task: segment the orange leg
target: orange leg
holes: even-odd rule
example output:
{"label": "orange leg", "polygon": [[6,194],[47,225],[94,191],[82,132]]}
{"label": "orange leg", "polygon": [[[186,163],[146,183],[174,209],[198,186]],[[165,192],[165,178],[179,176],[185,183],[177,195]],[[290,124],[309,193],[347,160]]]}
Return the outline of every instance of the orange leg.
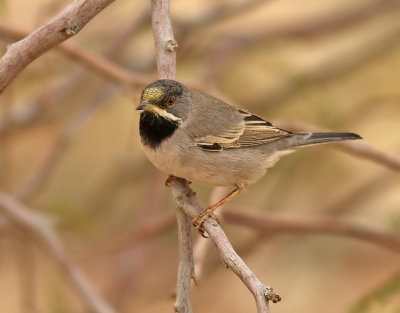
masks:
{"label": "orange leg", "polygon": [[206,238],[204,234],[205,230],[204,231],[203,225],[204,221],[209,217],[215,218],[214,219],[220,224],[221,220],[214,212],[216,209],[224,204],[240,193],[243,189],[238,186],[236,186],[236,188],[230,193],[222,199],[215,204],[209,207],[202,212],[197,217],[192,220],[193,226],[195,226],[199,231],[202,236]]}

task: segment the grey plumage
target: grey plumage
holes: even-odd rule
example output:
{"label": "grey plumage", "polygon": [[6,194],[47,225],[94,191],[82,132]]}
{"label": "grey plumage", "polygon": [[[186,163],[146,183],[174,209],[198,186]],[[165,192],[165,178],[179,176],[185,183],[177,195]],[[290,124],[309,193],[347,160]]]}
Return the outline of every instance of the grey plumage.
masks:
{"label": "grey plumage", "polygon": [[[243,109],[235,108],[212,96],[192,91],[182,84],[171,80],[159,80],[151,84],[144,89],[138,109],[145,111],[141,113],[141,131],[142,143],[145,153],[155,166],[167,173],[193,181],[212,185],[229,186],[236,186],[241,189],[261,178],[269,167],[273,166],[281,156],[287,154],[300,147],[337,141],[360,139],[359,135],[352,133],[295,133],[276,127],[262,118]],[[146,119],[142,118],[147,112],[151,112]]]}

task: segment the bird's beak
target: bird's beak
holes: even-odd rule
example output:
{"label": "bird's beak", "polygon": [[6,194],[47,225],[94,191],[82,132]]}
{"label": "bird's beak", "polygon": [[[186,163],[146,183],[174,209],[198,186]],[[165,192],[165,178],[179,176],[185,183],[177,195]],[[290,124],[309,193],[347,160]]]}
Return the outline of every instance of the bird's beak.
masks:
{"label": "bird's beak", "polygon": [[136,108],[136,110],[143,110],[148,107],[150,106],[148,102],[149,101],[142,101]]}

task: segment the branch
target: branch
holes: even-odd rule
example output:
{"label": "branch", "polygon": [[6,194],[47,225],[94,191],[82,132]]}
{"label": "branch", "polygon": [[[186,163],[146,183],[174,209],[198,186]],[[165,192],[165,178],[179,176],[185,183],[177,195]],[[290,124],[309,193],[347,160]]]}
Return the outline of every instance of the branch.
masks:
{"label": "branch", "polygon": [[179,257],[178,272],[176,294],[176,301],[174,307],[175,312],[180,313],[193,313],[190,301],[190,284],[191,280],[194,276],[194,271],[193,252],[191,232],[192,225],[190,217],[188,216],[178,207],[176,210],[178,233],[178,241],[180,246],[179,251]]}
{"label": "branch", "polygon": [[[236,252],[233,248],[221,227],[214,219],[209,218],[203,223],[204,228],[219,250],[221,258],[225,265],[231,269],[242,281],[254,296],[258,313],[270,313],[268,300],[275,302],[279,301],[280,297],[272,292],[272,288],[265,285],[255,276]],[[193,218],[197,217],[203,210],[196,201],[194,193],[188,185],[186,180],[178,178],[174,178],[170,182],[174,199],[180,209],[187,215]]]}
{"label": "branch", "polygon": [[[58,108],[65,98],[70,95],[75,93],[75,89],[82,85],[82,81],[87,70],[93,70],[103,75],[102,69],[97,70],[96,66],[96,62],[90,62],[90,56],[94,55],[96,59],[102,64],[105,72],[110,68],[117,68],[116,73],[127,73],[123,75],[112,75],[112,73],[104,73],[104,76],[110,79],[119,78],[128,78],[127,82],[116,80],[116,82],[127,85],[132,84],[136,81],[148,84],[152,79],[144,75],[139,75],[119,67],[115,63],[109,62],[123,52],[126,47],[126,42],[144,28],[146,24],[150,19],[150,9],[146,8],[125,30],[115,36],[112,41],[107,44],[100,54],[94,54],[92,51],[87,53],[81,48],[77,46],[73,46],[74,50],[78,50],[77,56],[82,55],[87,57],[72,59],[79,63],[71,68],[69,72],[64,74],[61,78],[54,80],[51,85],[33,98],[15,106],[19,109],[14,109],[7,113],[7,117],[4,121],[0,121],[0,138],[13,127],[26,125],[34,121],[45,118],[49,118],[49,107],[54,108],[56,103]],[[12,40],[19,40],[28,35],[29,32],[24,31],[0,21],[0,35]],[[62,52],[64,47],[71,46],[69,41],[62,44],[55,48]],[[88,64],[83,63],[89,58]]]}
{"label": "branch", "polygon": [[67,254],[57,235],[53,230],[50,222],[42,216],[34,212],[30,209],[6,194],[0,191],[0,210],[11,220],[18,226],[27,231],[46,247],[68,276],[83,300],[95,313],[113,313],[115,312],[97,293],[85,275],[78,266],[74,264]]}
{"label": "branch", "polygon": [[[198,282],[203,275],[205,264],[208,257],[208,249],[212,242],[198,235],[198,238],[194,246],[193,253],[194,261],[196,265],[195,272],[195,281]],[[209,205],[212,205],[216,203],[221,199],[227,194],[227,187],[215,187],[209,199]],[[226,206],[222,206],[217,209],[215,213],[221,213]]]}
{"label": "branch", "polygon": [[176,73],[176,52],[178,45],[174,37],[171,22],[169,16],[169,0],[152,0],[152,26],[156,49],[156,59],[159,78],[175,79]]}
{"label": "branch", "polygon": [[6,53],[0,61],[0,77],[2,78],[0,82],[0,93],[2,93],[15,77],[29,64],[34,60],[47,51],[76,34],[95,16],[102,10],[115,0],[76,0],[48,23],[35,31],[22,40],[9,46]]}
{"label": "branch", "polygon": [[326,233],[355,238],[366,241],[391,250],[400,253],[400,235],[389,233],[384,231],[373,229],[369,227],[352,222],[346,221],[342,219],[329,217],[317,217],[304,219],[294,218],[289,219],[287,218],[269,217],[261,215],[227,211],[223,213],[224,220],[229,223],[237,225],[251,227],[251,228],[276,234],[311,233]]}
{"label": "branch", "polygon": [[[131,85],[145,85],[151,82],[154,78],[150,76],[142,74],[138,75],[108,60],[105,56],[83,49],[71,42],[63,43],[56,48],[64,53],[72,59],[77,61],[86,67],[100,74],[107,78],[120,84]],[[18,40],[27,36],[29,37],[28,32],[18,29],[3,22],[0,22],[0,34],[14,40]],[[1,60],[0,62],[0,74],[1,72]]]}
{"label": "branch", "polygon": [[[172,27],[169,15],[169,0],[152,0],[152,27],[156,50],[156,61],[159,78],[175,79],[176,73],[176,52],[178,45],[174,38]],[[191,232],[191,220],[185,213],[178,208],[176,211],[177,217],[179,253],[178,273],[177,278],[176,299],[174,307],[176,313],[192,313],[190,298],[190,285],[193,274],[193,254]]]}

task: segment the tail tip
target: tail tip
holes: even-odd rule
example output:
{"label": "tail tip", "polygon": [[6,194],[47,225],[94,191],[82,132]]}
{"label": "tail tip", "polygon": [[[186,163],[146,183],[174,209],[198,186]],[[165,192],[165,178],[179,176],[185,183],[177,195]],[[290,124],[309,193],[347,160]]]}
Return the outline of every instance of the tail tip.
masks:
{"label": "tail tip", "polygon": [[355,133],[347,133],[346,139],[352,140],[356,140],[363,139],[363,137]]}

